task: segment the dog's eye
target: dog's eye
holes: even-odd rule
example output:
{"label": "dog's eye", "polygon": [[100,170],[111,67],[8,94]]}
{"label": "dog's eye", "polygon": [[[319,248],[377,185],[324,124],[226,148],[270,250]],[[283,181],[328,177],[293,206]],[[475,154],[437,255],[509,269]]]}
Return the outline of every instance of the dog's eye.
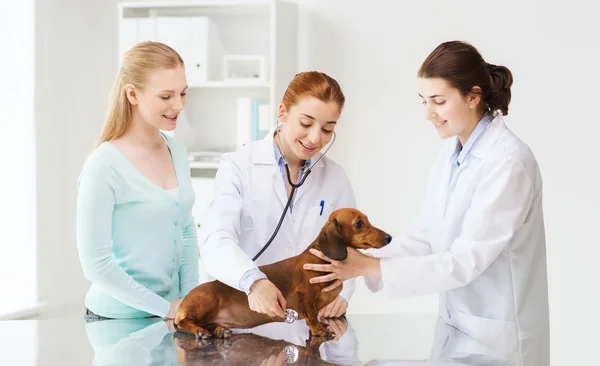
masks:
{"label": "dog's eye", "polygon": [[356,222],[355,225],[356,228],[359,229],[363,227],[363,222],[360,220]]}

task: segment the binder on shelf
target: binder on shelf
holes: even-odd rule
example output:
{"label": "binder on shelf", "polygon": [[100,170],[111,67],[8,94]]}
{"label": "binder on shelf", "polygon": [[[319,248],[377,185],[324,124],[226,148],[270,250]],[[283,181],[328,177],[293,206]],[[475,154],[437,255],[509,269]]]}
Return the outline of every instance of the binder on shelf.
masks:
{"label": "binder on shelf", "polygon": [[248,98],[244,97],[238,98],[237,107],[237,137],[238,148],[251,142],[263,139],[269,131],[269,118],[270,104],[267,100],[255,98]]}
{"label": "binder on shelf", "polygon": [[237,146],[241,147],[251,142],[252,142],[252,101],[250,98],[242,97],[237,99]]}
{"label": "binder on shelf", "polygon": [[269,122],[268,124],[270,105],[268,100],[258,99],[254,98],[256,99],[252,99],[252,141],[256,141],[264,138],[268,132],[269,128]]}

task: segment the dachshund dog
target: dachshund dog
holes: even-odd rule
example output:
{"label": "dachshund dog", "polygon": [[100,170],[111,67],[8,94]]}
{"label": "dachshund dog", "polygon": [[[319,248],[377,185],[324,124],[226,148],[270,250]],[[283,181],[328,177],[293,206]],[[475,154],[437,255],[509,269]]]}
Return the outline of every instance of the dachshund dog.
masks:
{"label": "dachshund dog", "polygon": [[[320,250],[329,258],[341,261],[347,257],[347,247],[359,249],[380,248],[390,243],[392,239],[390,235],[371,225],[365,215],[356,209],[343,208],[333,211],[317,237],[305,251],[298,255],[272,264],[258,267],[281,292],[286,301],[287,307],[296,310],[299,320],[304,319],[309,327],[311,336],[329,338],[333,336],[326,326],[318,321],[318,311],[336,299],[342,289],[342,285],[328,292],[320,291],[331,283],[310,284],[310,279],[319,276],[317,272],[304,270],[303,265],[307,263],[323,264],[328,263],[308,252],[312,248]],[[195,335],[197,339],[208,339],[213,335],[219,338],[227,338],[232,332],[227,328],[251,328],[267,323],[285,321],[280,317],[258,313],[251,310],[245,293],[228,286],[218,281],[213,281],[196,286],[183,300],[175,316],[174,323],[177,330]]]}

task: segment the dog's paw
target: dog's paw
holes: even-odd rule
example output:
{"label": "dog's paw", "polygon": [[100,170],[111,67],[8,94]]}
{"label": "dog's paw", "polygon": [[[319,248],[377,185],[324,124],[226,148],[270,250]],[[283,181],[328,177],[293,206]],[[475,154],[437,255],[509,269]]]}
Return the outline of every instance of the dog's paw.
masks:
{"label": "dog's paw", "polygon": [[206,331],[203,330],[196,333],[195,336],[197,340],[201,339],[205,340],[211,338],[211,336],[212,336],[210,332]]}
{"label": "dog's paw", "polygon": [[220,350],[220,351],[225,350],[227,350],[232,344],[232,343],[231,339],[227,338],[220,338],[218,339],[218,343]]}
{"label": "dog's paw", "polygon": [[202,348],[207,346],[212,345],[212,340],[209,338],[204,338],[206,339],[201,338],[197,338],[196,341],[196,343],[197,347]]}
{"label": "dog's paw", "polygon": [[228,338],[230,337],[232,333],[230,329],[226,328],[223,328],[219,330],[217,336],[219,339]]}

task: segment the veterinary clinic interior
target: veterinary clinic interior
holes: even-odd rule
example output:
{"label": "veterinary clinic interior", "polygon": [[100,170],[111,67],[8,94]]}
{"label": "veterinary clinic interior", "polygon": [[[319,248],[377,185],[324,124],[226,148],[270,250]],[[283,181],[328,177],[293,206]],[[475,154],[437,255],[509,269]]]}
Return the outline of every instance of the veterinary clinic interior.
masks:
{"label": "veterinary clinic interior", "polygon": [[595,110],[600,32],[592,2],[453,1],[331,0],[9,0],[0,2],[0,105],[3,136],[0,146],[0,244],[0,363],[8,365],[471,365],[554,366],[596,364],[600,272],[598,139],[600,126]]}

